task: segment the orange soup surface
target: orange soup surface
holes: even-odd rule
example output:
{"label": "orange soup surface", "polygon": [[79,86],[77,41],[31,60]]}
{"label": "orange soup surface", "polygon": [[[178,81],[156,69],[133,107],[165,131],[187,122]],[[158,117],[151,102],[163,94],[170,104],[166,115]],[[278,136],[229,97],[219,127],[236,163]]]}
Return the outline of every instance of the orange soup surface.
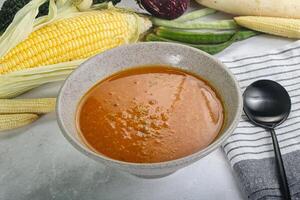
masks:
{"label": "orange soup surface", "polygon": [[208,146],[216,138],[222,127],[224,116],[222,103],[215,92],[210,85],[199,77],[181,70],[169,67],[159,66],[151,66],[147,67],[132,68],[113,75],[98,83],[84,96],[79,105],[77,117],[77,125],[82,138],[89,147],[94,151],[111,158],[123,161],[138,163],[152,163],[173,160],[192,154]]}

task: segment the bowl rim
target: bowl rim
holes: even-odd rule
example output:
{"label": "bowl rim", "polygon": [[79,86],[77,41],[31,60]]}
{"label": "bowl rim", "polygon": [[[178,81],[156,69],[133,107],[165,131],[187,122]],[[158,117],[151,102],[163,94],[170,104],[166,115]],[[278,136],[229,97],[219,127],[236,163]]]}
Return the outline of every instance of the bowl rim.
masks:
{"label": "bowl rim", "polygon": [[[233,74],[221,61],[207,53],[198,49],[181,44],[166,42],[139,42],[141,43],[129,44],[123,45],[116,48],[111,49],[104,52],[96,55],[88,59],[82,63],[72,72],[68,76],[63,83],[59,91],[57,98],[56,110],[57,120],[58,125],[64,137],[70,142],[73,147],[90,158],[96,161],[101,161],[103,164],[108,162],[111,164],[116,165],[122,168],[126,167],[132,169],[132,168],[141,169],[160,169],[163,167],[174,167],[194,162],[207,155],[222,145],[223,142],[228,139],[231,134],[238,124],[242,113],[243,103],[242,98],[242,94],[237,80]],[[234,84],[234,88],[237,93],[238,102],[237,109],[232,122],[224,133],[208,146],[207,147],[187,156],[172,160],[168,161],[159,162],[153,163],[136,163],[117,160],[97,153],[91,150],[85,150],[89,148],[85,147],[84,149],[83,145],[73,138],[64,126],[64,124],[60,114],[60,102],[62,98],[64,89],[69,78],[76,72],[78,68],[85,67],[84,65],[88,62],[96,57],[100,56],[105,58],[107,54],[114,54],[118,51],[123,49],[130,48],[137,46],[147,46],[153,45],[174,46],[172,47],[187,49],[191,51],[195,51],[200,54],[202,54],[210,59],[222,68],[228,75],[232,79]]]}

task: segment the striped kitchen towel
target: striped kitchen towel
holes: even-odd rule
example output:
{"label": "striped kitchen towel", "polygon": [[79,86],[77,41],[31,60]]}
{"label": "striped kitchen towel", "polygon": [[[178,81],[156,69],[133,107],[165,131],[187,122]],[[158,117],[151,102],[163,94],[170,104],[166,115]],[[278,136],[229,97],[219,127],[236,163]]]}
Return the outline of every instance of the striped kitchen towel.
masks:
{"label": "striped kitchen towel", "polygon": [[[287,121],[275,129],[280,145],[289,185],[292,196],[292,199],[300,199],[300,41],[299,41],[280,49],[268,53],[256,55],[248,55],[244,57],[231,58],[221,57],[222,62],[229,67],[236,76],[243,92],[246,87],[253,82],[260,79],[270,79],[278,82],[286,88],[292,100],[292,111]],[[252,200],[274,199],[278,200],[283,199],[280,192],[271,137],[269,132],[262,128],[256,127],[249,122],[244,114],[236,130],[223,145],[223,149],[235,172],[248,198]]]}

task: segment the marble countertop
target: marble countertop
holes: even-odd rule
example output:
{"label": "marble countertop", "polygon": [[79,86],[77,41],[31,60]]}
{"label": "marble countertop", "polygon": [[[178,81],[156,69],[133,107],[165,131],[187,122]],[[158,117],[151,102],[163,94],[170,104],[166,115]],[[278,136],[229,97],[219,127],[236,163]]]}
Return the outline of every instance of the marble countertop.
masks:
{"label": "marble countertop", "polygon": [[[167,177],[161,179],[147,180],[141,179],[107,168],[86,157],[73,148],[62,135],[56,122],[55,113],[44,116],[30,126],[12,131],[0,133],[0,200],[118,200],[152,200],[156,199],[167,200],[195,200],[204,199],[213,200],[226,199],[235,200],[244,199],[242,191],[235,179],[234,174],[221,149],[215,151],[199,161]],[[292,41],[275,37],[262,35],[240,42],[236,43],[216,57],[227,57],[256,52],[267,52],[272,49],[280,47]],[[24,97],[52,97],[56,95],[61,83],[55,83],[40,87],[22,96]],[[123,0],[123,5],[130,6],[136,3]],[[0,0],[1,5],[4,0]]]}

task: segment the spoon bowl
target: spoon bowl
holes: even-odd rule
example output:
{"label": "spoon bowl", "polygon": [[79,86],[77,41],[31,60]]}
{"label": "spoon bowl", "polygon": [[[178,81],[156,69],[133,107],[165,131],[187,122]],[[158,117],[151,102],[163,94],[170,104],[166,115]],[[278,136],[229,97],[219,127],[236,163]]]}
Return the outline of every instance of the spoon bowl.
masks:
{"label": "spoon bowl", "polygon": [[277,138],[274,128],[279,125],[283,123],[288,117],[290,113],[291,109],[291,100],[289,95],[285,88],[278,83],[274,81],[268,80],[260,80],[253,83],[247,87],[243,95],[244,111],[246,115],[252,123],[256,125],[270,130],[274,147],[275,157],[277,164],[280,177],[279,181],[282,189],[283,194],[286,200],[290,200],[291,198],[287,179]]}
{"label": "spoon bowl", "polygon": [[278,83],[274,81],[268,80],[260,80],[255,82],[248,86],[243,95],[244,97],[244,110],[249,119],[254,123],[259,126],[266,128],[274,128],[282,123],[286,120],[290,113],[291,107],[291,100],[289,95],[285,88]]}

